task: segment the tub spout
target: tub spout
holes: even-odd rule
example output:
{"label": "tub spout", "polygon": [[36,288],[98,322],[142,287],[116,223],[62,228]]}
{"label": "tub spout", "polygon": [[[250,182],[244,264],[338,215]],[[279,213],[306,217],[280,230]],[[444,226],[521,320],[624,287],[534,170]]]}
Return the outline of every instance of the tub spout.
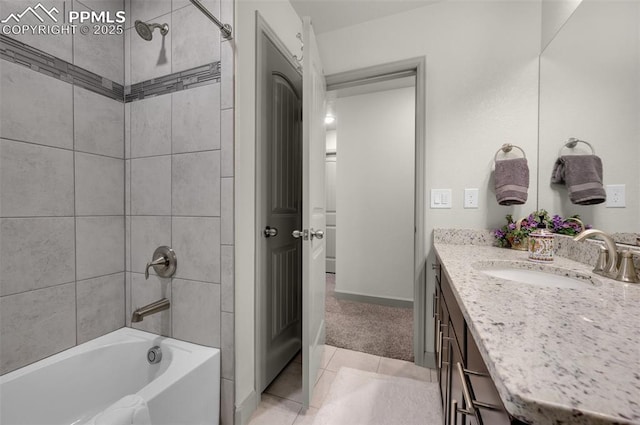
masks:
{"label": "tub spout", "polygon": [[133,313],[131,318],[131,322],[141,322],[144,317],[166,310],[170,308],[170,301],[165,298],[160,300],[152,303],[143,307],[136,309]]}

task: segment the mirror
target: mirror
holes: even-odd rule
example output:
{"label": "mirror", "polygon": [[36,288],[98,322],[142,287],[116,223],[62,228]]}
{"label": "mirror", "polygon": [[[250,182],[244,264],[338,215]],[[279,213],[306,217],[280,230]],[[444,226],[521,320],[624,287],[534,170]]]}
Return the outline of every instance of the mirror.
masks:
{"label": "mirror", "polygon": [[[584,221],[608,233],[614,233],[618,242],[633,244],[640,230],[640,1],[584,0],[546,46],[540,56],[539,138],[538,207],[563,216],[579,214]],[[584,206],[571,204],[566,185],[550,183],[553,166],[559,155],[590,153],[589,145],[579,142],[574,149],[563,147],[570,137],[588,141],[603,161],[604,185],[624,185],[625,207],[612,208],[604,204]]]}

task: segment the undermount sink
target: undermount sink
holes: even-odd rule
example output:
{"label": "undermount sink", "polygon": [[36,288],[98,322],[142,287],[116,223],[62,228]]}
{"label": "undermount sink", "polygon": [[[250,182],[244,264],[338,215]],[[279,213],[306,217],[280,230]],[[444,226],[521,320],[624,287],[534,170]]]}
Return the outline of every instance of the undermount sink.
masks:
{"label": "undermount sink", "polygon": [[477,262],[472,264],[473,267],[485,275],[502,279],[506,281],[544,287],[548,287],[570,289],[581,289],[598,285],[600,282],[588,274],[581,273],[553,266],[536,264],[525,262],[495,261],[488,261],[486,262]]}

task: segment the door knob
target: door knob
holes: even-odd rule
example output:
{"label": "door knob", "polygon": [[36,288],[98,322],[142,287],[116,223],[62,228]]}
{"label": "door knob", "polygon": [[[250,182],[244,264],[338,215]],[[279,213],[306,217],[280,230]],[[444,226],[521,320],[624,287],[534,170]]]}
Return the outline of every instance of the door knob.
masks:
{"label": "door knob", "polygon": [[277,236],[278,232],[277,228],[271,228],[270,226],[266,226],[264,230],[263,229],[263,233],[266,238],[273,237]]}
{"label": "door knob", "polygon": [[318,239],[323,239],[324,235],[324,233],[322,230],[318,230],[314,231],[312,228],[309,233],[312,240],[315,236]]}
{"label": "door knob", "polygon": [[297,230],[295,230],[292,232],[292,236],[295,238],[303,238],[303,240],[307,240],[308,238],[308,231],[306,230],[301,231]]}

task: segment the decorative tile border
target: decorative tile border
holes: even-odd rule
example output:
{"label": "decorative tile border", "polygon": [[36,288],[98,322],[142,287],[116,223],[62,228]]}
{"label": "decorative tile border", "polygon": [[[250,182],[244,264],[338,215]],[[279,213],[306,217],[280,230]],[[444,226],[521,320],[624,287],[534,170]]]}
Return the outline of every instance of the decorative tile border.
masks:
{"label": "decorative tile border", "polygon": [[29,68],[33,70],[60,80],[86,89],[91,91],[119,101],[123,101],[124,95],[124,87],[108,79],[65,61],[21,42],[0,34],[0,58]]}
{"label": "decorative tile border", "polygon": [[7,36],[0,34],[0,58],[10,62],[22,65],[35,71],[83,88],[121,102],[130,102],[156,96],[216,83],[221,81],[221,65],[219,61],[131,85],[125,87],[108,79],[58,58]]}
{"label": "decorative tile border", "polygon": [[187,70],[178,72],[161,77],[134,84],[125,88],[125,102],[131,102],[137,100],[141,100],[150,97],[166,94],[210,84],[221,81],[220,61],[218,61]]}

